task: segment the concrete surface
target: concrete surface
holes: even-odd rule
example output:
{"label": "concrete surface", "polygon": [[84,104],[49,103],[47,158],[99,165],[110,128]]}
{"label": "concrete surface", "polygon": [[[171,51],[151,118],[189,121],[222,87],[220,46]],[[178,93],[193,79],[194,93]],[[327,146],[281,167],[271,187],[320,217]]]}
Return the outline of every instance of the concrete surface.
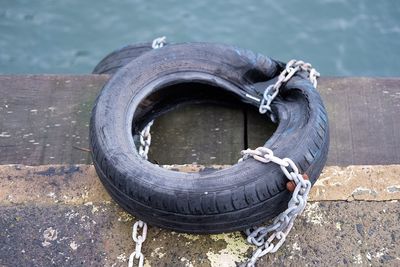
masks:
{"label": "concrete surface", "polygon": [[[128,257],[134,249],[134,244],[131,238],[131,229],[134,219],[115,204],[104,190],[91,165],[56,165],[38,166],[4,165],[0,167],[0,210],[2,215],[0,221],[0,266],[126,266]],[[400,165],[373,167],[369,166],[327,167],[311,194],[311,200],[302,216],[300,216],[286,242],[278,252],[260,260],[258,266],[290,266],[383,265],[396,266],[400,265],[400,228],[398,223],[400,219],[399,190],[383,190],[389,188],[397,188]],[[232,266],[246,259],[254,248],[246,243],[244,238],[240,232],[216,235],[192,235],[172,232],[155,227],[150,227],[142,250],[146,257],[146,266]],[[184,171],[197,171],[204,166],[186,165],[184,166],[164,166]],[[361,183],[364,187],[366,193],[358,188]],[[374,187],[376,179],[380,181],[379,186]],[[375,191],[372,202],[370,191]],[[331,193],[323,195],[322,190]],[[356,176],[360,183],[354,182]],[[341,190],[337,190],[338,182]],[[354,192],[349,194],[340,192]]]}
{"label": "concrete surface", "polygon": [[[127,260],[135,246],[131,238],[131,229],[134,219],[117,206],[105,191],[95,173],[88,151],[88,122],[93,101],[104,83],[110,78],[106,75],[0,75],[0,266],[127,266]],[[345,78],[321,78],[319,84],[319,89],[327,107],[330,121],[331,143],[327,166],[312,190],[309,203],[303,215],[298,218],[292,231],[283,247],[275,254],[267,256],[258,262],[258,266],[400,266],[400,130],[400,78],[361,78],[349,77]],[[149,152],[152,162],[163,164],[191,164],[163,166],[184,171],[198,171],[205,167],[197,164],[206,164],[208,168],[230,167],[215,164],[232,164],[237,160],[240,149],[262,145],[276,127],[252,109],[197,106],[178,109],[159,117],[152,129],[153,143]],[[173,232],[150,226],[147,239],[143,246],[146,266],[234,266],[251,255],[254,248],[246,243],[240,232],[216,235],[191,235]],[[187,126],[190,130],[182,131]],[[230,146],[234,139],[234,147]]]}

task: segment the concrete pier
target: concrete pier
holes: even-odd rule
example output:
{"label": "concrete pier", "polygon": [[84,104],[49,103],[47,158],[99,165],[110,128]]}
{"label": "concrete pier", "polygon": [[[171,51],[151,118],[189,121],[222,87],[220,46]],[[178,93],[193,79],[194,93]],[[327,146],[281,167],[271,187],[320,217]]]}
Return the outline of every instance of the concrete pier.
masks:
{"label": "concrete pier", "polygon": [[[106,75],[57,75],[7,76],[2,75],[0,82],[0,266],[127,266],[127,260],[135,246],[131,238],[131,228],[135,219],[118,207],[107,194],[96,175],[88,151],[88,124],[93,101],[104,83],[110,78]],[[279,251],[260,260],[258,266],[295,266],[377,265],[400,266],[400,204],[400,78],[322,78],[319,83],[319,89],[326,104],[330,121],[331,144],[327,165],[311,192],[310,201],[303,215],[298,218],[291,233]],[[197,171],[201,169],[226,167],[236,162],[241,148],[261,146],[275,128],[254,110],[203,105],[179,108],[157,119],[152,130],[153,141],[149,155],[152,162],[185,171]],[[247,243],[240,232],[216,235],[193,235],[178,233],[150,226],[147,239],[143,246],[146,266],[233,266],[250,256],[254,248]]]}

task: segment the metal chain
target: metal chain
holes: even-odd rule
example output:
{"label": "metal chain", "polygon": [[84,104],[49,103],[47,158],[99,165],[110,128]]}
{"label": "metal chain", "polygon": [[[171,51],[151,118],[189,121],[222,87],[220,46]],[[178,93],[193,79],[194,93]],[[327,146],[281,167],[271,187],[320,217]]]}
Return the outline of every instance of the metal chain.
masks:
{"label": "metal chain", "polygon": [[276,118],[272,112],[271,105],[272,101],[276,98],[279,93],[281,86],[293,77],[295,73],[301,70],[309,72],[308,78],[315,88],[317,87],[317,79],[321,74],[315,70],[310,63],[306,63],[300,60],[296,60],[292,59],[287,63],[285,68],[280,74],[277,81],[273,84],[269,85],[265,90],[263,94],[259,108],[259,112],[262,114],[268,113],[272,121],[276,123]]}
{"label": "metal chain", "polygon": [[[255,245],[259,248],[253,252],[253,256],[246,263],[246,267],[253,267],[259,258],[267,254],[276,252],[283,244],[288,234],[292,228],[295,220],[298,215],[302,213],[306,205],[309,192],[311,188],[311,184],[306,175],[301,175],[295,163],[290,158],[281,158],[274,156],[273,150],[263,147],[259,147],[253,150],[249,149],[241,151],[242,157],[239,161],[245,160],[250,157],[264,163],[272,162],[279,165],[284,174],[290,183],[294,183],[292,196],[288,204],[288,208],[273,219],[272,225],[246,229],[247,241],[251,244]],[[305,63],[304,61],[290,60],[286,65],[285,69],[281,72],[276,83],[268,86],[264,92],[259,108],[261,114],[268,112],[272,121],[275,122],[276,118],[272,112],[271,105],[272,101],[276,98],[282,85],[288,81],[300,70],[308,72],[308,78],[315,88],[317,87],[317,79],[321,74],[315,70],[310,63]]]}
{"label": "metal chain", "polygon": [[164,46],[166,42],[166,37],[164,36],[156,38],[155,38],[152,43],[152,48],[155,49],[160,48]]}
{"label": "metal chain", "polygon": [[[272,162],[279,165],[287,179],[295,185],[292,196],[289,202],[286,210],[275,217],[271,225],[254,228],[250,228],[245,230],[248,242],[258,247],[246,264],[247,267],[253,267],[259,258],[269,253],[274,253],[282,246],[293,226],[295,218],[304,211],[307,201],[309,192],[311,188],[311,184],[306,175],[301,175],[295,163],[290,158],[281,158],[274,156],[273,150],[263,147],[259,147],[253,150],[249,149],[241,151],[242,157],[239,162],[247,159],[251,157],[261,162],[266,163]],[[309,79],[315,88],[317,87],[317,78],[321,75],[310,64],[302,61],[292,60],[287,63],[285,68],[279,76],[278,80],[275,84],[268,86],[264,92],[259,109],[260,114],[268,112],[272,121],[276,121],[270,106],[279,93],[280,87],[290,79],[298,70],[303,70],[309,73]],[[144,256],[141,251],[142,243],[145,241],[147,232],[147,224],[142,221],[137,221],[133,227],[132,237],[136,244],[135,252],[130,255],[128,267],[132,267],[134,258],[139,259],[139,267],[142,267],[144,262]],[[140,134],[139,156],[147,160],[151,139],[150,129],[154,121],[150,121],[143,129]],[[166,37],[160,37],[153,40],[152,44],[153,50],[162,47],[165,43]],[[138,227],[143,228],[143,236],[137,236],[137,231]],[[268,238],[265,238],[270,234]]]}
{"label": "metal chain", "polygon": [[[144,256],[142,252],[141,253],[142,243],[146,240],[147,232],[147,224],[140,220],[133,225],[132,236],[132,238],[136,244],[135,251],[131,254],[129,258],[128,267],[133,267],[133,263],[134,259],[138,260],[138,267],[142,267],[144,263]],[[142,228],[142,235],[138,235],[138,228]]]}
{"label": "metal chain", "polygon": [[[133,263],[134,259],[139,260],[138,265],[139,267],[143,267],[144,261],[144,256],[141,251],[142,245],[146,238],[147,234],[147,224],[139,219],[133,226],[132,235],[133,240],[136,244],[135,251],[130,255],[128,263],[128,267],[133,267]],[[151,138],[150,129],[153,124],[154,120],[152,120],[144,127],[140,133],[140,144],[138,150],[139,155],[146,160],[148,159],[148,154],[151,142]],[[166,37],[165,36],[154,39],[152,43],[152,48],[157,49],[163,47],[166,41]],[[139,227],[143,229],[142,235],[138,236],[137,232]]]}
{"label": "metal chain", "polygon": [[[148,155],[149,149],[151,142],[151,138],[150,129],[153,124],[154,121],[152,120],[143,128],[140,134],[140,144],[138,150],[139,154],[142,158],[146,160],[148,159]],[[152,41],[152,49],[156,49],[160,48],[164,46],[166,42],[166,38],[167,37],[164,36],[156,38]]]}
{"label": "metal chain", "polygon": [[[142,244],[145,240],[147,235],[147,224],[140,220],[134,223],[132,233],[132,238],[136,244],[135,251],[131,254],[129,258],[128,267],[133,267],[133,263],[134,259],[139,260],[138,265],[139,267],[143,267],[144,261],[144,256],[142,252],[141,253]],[[149,149],[151,142],[151,138],[150,129],[154,121],[150,121],[143,129],[140,134],[140,145],[138,150],[139,154],[143,159],[148,160],[148,155]],[[140,236],[137,235],[138,227],[143,229],[143,234]]]}
{"label": "metal chain", "polygon": [[[281,158],[274,156],[273,150],[263,147],[259,147],[254,150],[250,149],[244,150],[241,153],[243,157],[239,161],[245,160],[251,157],[261,162],[266,163],[272,162],[279,165],[287,179],[295,183],[295,187],[291,198],[288,204],[288,208],[283,212],[276,216],[271,225],[247,229],[245,232],[248,242],[258,247],[246,264],[247,267],[253,267],[258,259],[268,253],[274,253],[281,247],[292,227],[295,219],[305,208],[309,192],[311,188],[311,183],[300,174],[298,168],[292,160],[288,158]],[[271,235],[266,239],[267,234]]]}
{"label": "metal chain", "polygon": [[140,133],[140,144],[138,150],[139,155],[144,159],[147,160],[148,158],[148,154],[151,142],[151,138],[150,129],[153,124],[154,121],[152,120],[146,125]]}

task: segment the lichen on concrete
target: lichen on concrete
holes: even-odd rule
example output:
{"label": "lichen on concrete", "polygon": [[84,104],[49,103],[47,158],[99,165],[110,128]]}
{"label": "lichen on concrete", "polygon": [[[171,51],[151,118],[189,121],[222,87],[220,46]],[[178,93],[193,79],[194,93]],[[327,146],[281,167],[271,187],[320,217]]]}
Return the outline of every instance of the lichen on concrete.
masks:
{"label": "lichen on concrete", "polygon": [[234,232],[234,233],[214,235],[209,236],[214,240],[217,241],[223,240],[226,244],[226,247],[217,251],[210,250],[207,254],[207,256],[210,261],[212,267],[225,266],[235,266],[236,264],[244,261],[246,253],[250,247],[246,240],[242,234],[238,232]]}

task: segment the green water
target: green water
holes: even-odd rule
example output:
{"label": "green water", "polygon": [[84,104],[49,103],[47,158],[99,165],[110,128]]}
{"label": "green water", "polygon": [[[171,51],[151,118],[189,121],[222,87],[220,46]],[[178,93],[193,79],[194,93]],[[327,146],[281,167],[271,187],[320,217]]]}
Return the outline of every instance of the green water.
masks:
{"label": "green water", "polygon": [[155,37],[166,35],[170,42],[195,41],[206,41],[227,43],[247,48],[284,61],[294,58],[309,61],[324,75],[400,76],[400,1],[363,1],[359,0],[291,1],[175,1],[115,0],[111,1],[79,0],[0,0],[0,73],[89,73],[100,59],[109,52],[126,44],[151,40]]}

